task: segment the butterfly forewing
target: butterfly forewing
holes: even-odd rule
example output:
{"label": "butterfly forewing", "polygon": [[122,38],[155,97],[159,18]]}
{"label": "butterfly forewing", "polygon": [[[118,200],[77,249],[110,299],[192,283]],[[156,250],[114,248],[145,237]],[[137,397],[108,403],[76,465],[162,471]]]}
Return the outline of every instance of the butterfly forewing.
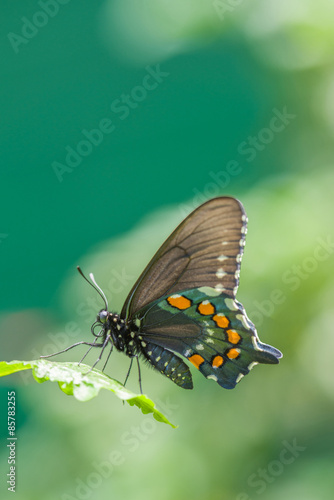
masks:
{"label": "butterfly forewing", "polygon": [[123,307],[122,317],[131,318],[141,309],[163,296],[198,287],[209,286],[231,297],[235,297],[239,281],[239,273],[245,238],[247,219],[242,205],[238,200],[228,197],[220,197],[206,202],[188,216],[175,230],[161,247],[138,279],[131,291]]}

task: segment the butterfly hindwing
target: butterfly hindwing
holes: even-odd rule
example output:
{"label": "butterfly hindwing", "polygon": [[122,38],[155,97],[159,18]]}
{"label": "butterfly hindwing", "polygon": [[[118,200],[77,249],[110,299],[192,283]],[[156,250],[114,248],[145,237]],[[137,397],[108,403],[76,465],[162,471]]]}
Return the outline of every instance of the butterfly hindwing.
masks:
{"label": "butterfly hindwing", "polygon": [[[215,380],[221,386],[229,389],[234,388],[237,382],[257,363],[277,363],[281,353],[275,349],[260,342],[255,328],[248,318],[242,305],[238,302],[225,294],[218,293],[216,289],[208,287],[201,287],[170,295],[141,311],[138,317],[140,324],[140,333],[145,345],[156,346],[169,352],[177,352],[189,360],[206,378]],[[156,357],[160,360],[161,354]]]}

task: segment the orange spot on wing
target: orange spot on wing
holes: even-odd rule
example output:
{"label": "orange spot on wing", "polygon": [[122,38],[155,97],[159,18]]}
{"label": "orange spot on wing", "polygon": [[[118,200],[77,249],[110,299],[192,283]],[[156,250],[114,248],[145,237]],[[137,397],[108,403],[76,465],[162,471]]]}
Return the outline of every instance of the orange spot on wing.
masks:
{"label": "orange spot on wing", "polygon": [[215,323],[216,323],[218,327],[223,328],[227,328],[229,325],[229,320],[226,316],[218,314],[217,314],[212,318]]}
{"label": "orange spot on wing", "polygon": [[191,356],[187,359],[198,369],[199,369],[200,365],[204,362],[204,358],[198,354],[195,354]]}
{"label": "orange spot on wing", "polygon": [[208,301],[202,301],[198,306],[198,311],[203,315],[210,315],[215,313],[215,308],[213,304],[212,304]]}
{"label": "orange spot on wing", "polygon": [[233,344],[236,344],[240,341],[241,337],[236,331],[232,330],[227,330],[228,341]]}
{"label": "orange spot on wing", "polygon": [[235,359],[239,357],[240,353],[239,349],[233,348],[228,351],[227,356],[230,359]]}
{"label": "orange spot on wing", "polygon": [[184,310],[190,307],[191,305],[191,301],[187,298],[183,296],[179,295],[174,295],[167,298],[167,302],[172,306],[178,308],[176,309]]}
{"label": "orange spot on wing", "polygon": [[221,366],[223,364],[224,360],[222,356],[218,355],[217,356],[216,355],[212,361],[212,367],[217,368]]}

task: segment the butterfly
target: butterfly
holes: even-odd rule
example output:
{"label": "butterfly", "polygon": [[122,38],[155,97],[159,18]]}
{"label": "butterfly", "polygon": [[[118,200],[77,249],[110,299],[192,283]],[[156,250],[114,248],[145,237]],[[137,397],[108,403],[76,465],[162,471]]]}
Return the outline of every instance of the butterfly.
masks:
{"label": "butterfly", "polygon": [[[133,359],[143,359],[181,388],[193,389],[192,375],[186,360],[206,377],[218,383],[222,388],[231,389],[258,363],[277,364],[282,355],[278,349],[260,342],[255,326],[249,319],[242,304],[236,300],[242,255],[244,250],[247,219],[242,203],[233,197],[217,197],[204,203],[187,216],[162,245],[137,280],[126,299],[120,314],[109,312],[107,298],[90,273],[93,285],[106,303],[104,309],[100,310],[91,330],[96,339],[93,343],[79,342],[63,351],[80,344],[101,348],[101,353],[94,366],[99,362],[107,345],[111,348],[104,367],[114,347],[131,358],[131,368]],[[78,267],[83,277],[90,283]]]}

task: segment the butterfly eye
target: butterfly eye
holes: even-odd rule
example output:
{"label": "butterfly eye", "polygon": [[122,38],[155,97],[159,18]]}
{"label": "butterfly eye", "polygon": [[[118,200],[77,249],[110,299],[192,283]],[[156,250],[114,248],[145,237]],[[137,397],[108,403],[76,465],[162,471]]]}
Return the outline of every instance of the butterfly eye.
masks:
{"label": "butterfly eye", "polygon": [[108,311],[104,310],[102,310],[98,313],[97,320],[98,321],[102,323],[106,323],[108,316]]}

